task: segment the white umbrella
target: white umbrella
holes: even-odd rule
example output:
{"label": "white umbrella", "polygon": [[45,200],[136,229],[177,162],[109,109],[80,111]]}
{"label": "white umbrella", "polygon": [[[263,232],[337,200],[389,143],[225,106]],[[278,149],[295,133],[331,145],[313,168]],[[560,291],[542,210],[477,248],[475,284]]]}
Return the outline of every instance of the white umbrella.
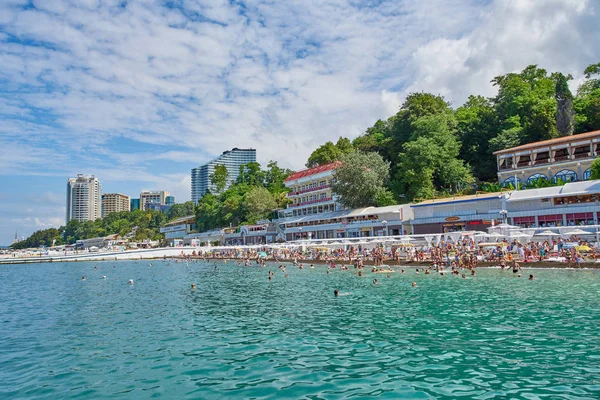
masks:
{"label": "white umbrella", "polygon": [[501,224],[490,227],[490,229],[504,229],[519,228],[516,226],[505,223],[501,223]]}
{"label": "white umbrella", "polygon": [[536,233],[535,236],[559,236],[561,235],[557,233],[550,230],[548,230],[538,233]]}
{"label": "white umbrella", "polygon": [[592,235],[596,233],[594,232],[590,232],[582,230],[582,229],[577,228],[571,231],[563,232],[563,235],[571,236],[572,235]]}
{"label": "white umbrella", "polygon": [[524,233],[519,232],[519,233],[510,236],[511,239],[527,238],[528,239],[532,237],[533,236],[528,235]]}

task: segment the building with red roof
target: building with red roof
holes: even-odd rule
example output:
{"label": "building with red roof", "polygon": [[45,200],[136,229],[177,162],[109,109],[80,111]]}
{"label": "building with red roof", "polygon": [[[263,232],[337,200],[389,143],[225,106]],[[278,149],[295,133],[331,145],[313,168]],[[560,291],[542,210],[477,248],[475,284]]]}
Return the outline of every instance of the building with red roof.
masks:
{"label": "building with red roof", "polygon": [[317,214],[342,210],[344,208],[336,201],[337,197],[332,191],[332,185],[334,178],[335,169],[340,165],[339,161],[299,171],[292,173],[284,182],[285,186],[291,189],[287,196],[291,202],[287,207],[284,213],[285,216],[297,216]]}

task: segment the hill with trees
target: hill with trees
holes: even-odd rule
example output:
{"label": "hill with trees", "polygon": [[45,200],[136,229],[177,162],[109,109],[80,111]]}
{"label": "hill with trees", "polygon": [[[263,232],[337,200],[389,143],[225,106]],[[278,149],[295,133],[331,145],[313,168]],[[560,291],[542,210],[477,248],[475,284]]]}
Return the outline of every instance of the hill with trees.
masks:
{"label": "hill with trees", "polygon": [[[584,72],[585,80],[574,95],[569,91],[568,82],[573,77],[557,72],[551,73],[533,64],[519,73],[511,73],[496,77],[490,83],[499,89],[495,97],[470,96],[462,106],[454,108],[442,96],[423,92],[409,94],[397,113],[386,120],[379,120],[353,141],[342,137],[336,143],[328,142],[316,149],[309,158],[306,167],[319,165],[342,159],[353,151],[378,153],[389,165],[389,179],[386,186],[394,202],[404,203],[438,195],[468,192],[497,186],[495,151],[528,143],[600,129],[600,63],[589,66]],[[373,197],[369,205],[378,205],[382,202]],[[547,185],[552,183],[539,182],[535,185]]]}

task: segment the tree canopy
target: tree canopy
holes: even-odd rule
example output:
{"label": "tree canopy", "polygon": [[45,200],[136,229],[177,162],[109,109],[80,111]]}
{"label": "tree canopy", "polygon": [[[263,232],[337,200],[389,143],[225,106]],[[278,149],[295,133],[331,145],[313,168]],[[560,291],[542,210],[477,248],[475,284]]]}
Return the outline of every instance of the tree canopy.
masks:
{"label": "tree canopy", "polygon": [[355,208],[379,205],[388,205],[391,198],[385,186],[389,178],[389,173],[390,163],[385,161],[379,154],[374,152],[366,153],[359,151],[350,152],[341,157],[341,164],[334,172],[334,181],[332,189],[340,198],[340,202],[345,206],[349,208]]}

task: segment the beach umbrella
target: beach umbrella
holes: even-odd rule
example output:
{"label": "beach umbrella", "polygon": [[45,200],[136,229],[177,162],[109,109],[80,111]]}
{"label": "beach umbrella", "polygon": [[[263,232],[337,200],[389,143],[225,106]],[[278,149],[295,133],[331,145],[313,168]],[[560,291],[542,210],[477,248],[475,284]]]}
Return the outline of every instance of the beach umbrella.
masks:
{"label": "beach umbrella", "polygon": [[582,230],[582,229],[577,228],[571,231],[563,232],[563,235],[569,236],[574,235],[592,235],[596,233],[594,232],[590,232]]}
{"label": "beach umbrella", "polygon": [[550,230],[548,230],[538,233],[536,233],[535,236],[559,236],[561,235],[557,233]]}
{"label": "beach umbrella", "polygon": [[491,242],[487,243],[479,243],[478,246],[483,247],[507,247],[508,245],[508,243],[504,242]]}

